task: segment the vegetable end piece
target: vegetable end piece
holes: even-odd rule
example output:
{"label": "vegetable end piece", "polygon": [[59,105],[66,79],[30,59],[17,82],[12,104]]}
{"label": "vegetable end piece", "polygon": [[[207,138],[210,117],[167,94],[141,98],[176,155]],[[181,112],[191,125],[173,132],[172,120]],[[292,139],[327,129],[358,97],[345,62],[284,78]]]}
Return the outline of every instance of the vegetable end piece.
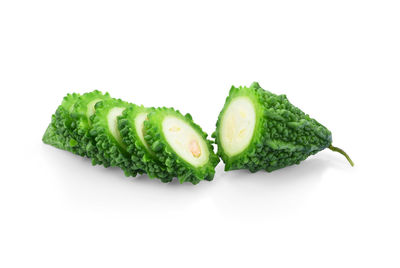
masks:
{"label": "vegetable end piece", "polygon": [[352,167],[354,166],[354,162],[351,159],[346,152],[341,149],[337,147],[335,147],[331,145],[328,148],[333,151],[336,152],[337,152],[345,156],[348,161]]}

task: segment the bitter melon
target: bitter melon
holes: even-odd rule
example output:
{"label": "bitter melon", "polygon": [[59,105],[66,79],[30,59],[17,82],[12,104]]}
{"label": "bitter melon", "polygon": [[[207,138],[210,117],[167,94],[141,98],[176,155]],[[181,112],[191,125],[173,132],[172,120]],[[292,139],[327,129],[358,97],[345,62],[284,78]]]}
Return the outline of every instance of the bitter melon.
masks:
{"label": "bitter melon", "polygon": [[97,148],[95,144],[94,137],[90,135],[90,131],[92,127],[91,117],[95,112],[95,106],[98,102],[111,99],[110,95],[107,93],[104,94],[98,90],[94,90],[94,91],[83,94],[79,98],[73,107],[70,112],[73,120],[70,126],[71,135],[76,141],[77,145],[84,154],[84,155],[92,159],[92,165],[99,164],[103,163],[97,158],[98,152]]}
{"label": "bitter melon", "polygon": [[171,182],[174,174],[168,173],[167,168],[164,163],[160,162],[157,158],[155,153],[151,150],[144,138],[143,132],[144,122],[147,118],[149,113],[154,112],[156,108],[149,108],[142,106],[133,105],[126,109],[118,119],[118,123],[123,142],[127,145],[127,150],[130,155],[132,162],[140,169],[145,171],[150,178],[158,178],[163,182]]}
{"label": "bitter melon", "polygon": [[144,121],[144,138],[160,163],[161,162],[167,167],[166,170],[171,176],[177,177],[180,183],[187,181],[196,184],[203,180],[212,180],[215,173],[215,168],[219,161],[218,156],[213,152],[213,148],[210,141],[207,139],[207,135],[199,126],[194,123],[189,113],[184,116],[179,112],[171,108],[158,108],[153,112],[147,115],[149,119]]}
{"label": "bitter melon", "polygon": [[120,167],[124,172],[126,176],[135,176],[139,173],[143,173],[144,171],[137,167],[134,162],[131,161],[130,155],[127,150],[127,146],[123,141],[118,126],[118,118],[126,108],[130,107],[130,104],[119,99],[108,99],[97,103],[95,106],[95,112],[91,118],[92,124],[90,135],[95,138],[95,142],[97,150],[96,154],[92,155],[92,157],[96,163],[102,163],[105,167],[114,166]]}
{"label": "bitter melon", "polygon": [[85,151],[80,148],[77,144],[77,142],[73,136],[73,132],[72,129],[74,124],[74,120],[71,116],[71,111],[81,95],[74,93],[72,94],[68,94],[64,97],[62,102],[55,112],[52,116],[51,122],[48,127],[42,139],[44,143],[52,145],[60,149],[66,150],[82,156],[85,155]]}
{"label": "bitter melon", "polygon": [[54,122],[54,115],[52,115],[52,120],[50,124],[48,126],[42,138],[42,141],[46,144],[53,146],[59,149],[64,150],[70,151],[70,150],[67,145],[66,138],[63,136],[58,134]]}
{"label": "bitter melon", "polygon": [[343,150],[332,146],[332,134],[328,129],[290,103],[285,95],[276,95],[261,88],[258,83],[254,83],[249,87],[232,87],[217,121],[217,127],[213,135],[218,146],[218,154],[225,164],[225,170],[248,169],[252,172],[260,170],[272,171],[294,164],[298,164],[309,156],[314,154],[326,148],[339,152],[346,156],[351,165],[354,164]]}

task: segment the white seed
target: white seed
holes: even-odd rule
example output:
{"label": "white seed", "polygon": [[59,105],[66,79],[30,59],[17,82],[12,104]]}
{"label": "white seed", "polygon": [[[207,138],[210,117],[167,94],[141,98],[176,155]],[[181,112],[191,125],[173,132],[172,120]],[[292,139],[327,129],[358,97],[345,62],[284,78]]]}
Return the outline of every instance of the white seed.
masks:
{"label": "white seed", "polygon": [[246,131],[246,129],[242,128],[244,129],[241,129],[239,133],[239,137],[241,138],[245,135]]}
{"label": "white seed", "polygon": [[169,127],[169,131],[173,132],[177,132],[181,130],[178,126],[174,126],[170,128]]}
{"label": "white seed", "polygon": [[199,158],[201,154],[201,149],[198,142],[194,139],[190,141],[189,145],[189,149],[192,154],[195,158]]}

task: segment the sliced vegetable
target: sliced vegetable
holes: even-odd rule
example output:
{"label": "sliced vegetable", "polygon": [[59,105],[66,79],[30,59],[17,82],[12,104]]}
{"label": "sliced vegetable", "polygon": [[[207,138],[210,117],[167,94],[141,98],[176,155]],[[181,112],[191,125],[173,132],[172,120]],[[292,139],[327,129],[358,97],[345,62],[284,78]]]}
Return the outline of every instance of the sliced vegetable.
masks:
{"label": "sliced vegetable", "polygon": [[92,126],[91,116],[95,113],[95,105],[99,102],[111,99],[110,95],[107,93],[104,94],[97,90],[91,91],[93,92],[86,93],[79,97],[79,98],[75,105],[70,109],[71,115],[73,119],[73,124],[71,124],[71,128],[72,136],[77,142],[77,146],[84,152],[84,155],[92,159],[92,164],[104,164],[101,162],[99,162],[99,158],[96,157],[99,152],[95,144],[95,137],[89,134],[91,130]]}
{"label": "sliced vegetable", "polygon": [[171,176],[178,177],[180,183],[187,181],[196,184],[202,180],[212,180],[215,173],[215,168],[220,159],[214,154],[211,142],[207,139],[207,135],[199,126],[194,123],[189,113],[184,116],[179,112],[171,108],[158,108],[153,112],[148,115],[148,120],[144,120],[144,138],[155,155],[156,159],[167,167],[166,170]]}
{"label": "sliced vegetable", "polygon": [[122,115],[123,111],[133,105],[118,99],[108,99],[97,103],[95,106],[95,113],[91,116],[92,126],[90,135],[95,138],[95,144],[98,152],[92,156],[95,162],[102,163],[105,167],[114,166],[120,167],[124,172],[126,176],[136,176],[138,172],[141,174],[145,172],[136,165],[136,163],[131,161],[130,153],[127,150],[127,146],[124,142],[118,127],[118,117]]}

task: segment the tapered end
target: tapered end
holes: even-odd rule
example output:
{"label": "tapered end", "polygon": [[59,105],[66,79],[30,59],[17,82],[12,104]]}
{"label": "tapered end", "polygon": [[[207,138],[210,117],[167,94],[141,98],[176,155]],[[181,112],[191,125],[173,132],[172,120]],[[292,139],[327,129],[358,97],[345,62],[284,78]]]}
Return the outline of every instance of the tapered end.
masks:
{"label": "tapered end", "polygon": [[341,149],[337,147],[335,147],[331,145],[328,148],[333,151],[337,152],[345,156],[348,161],[352,167],[353,165],[354,167],[354,163],[348,155],[348,154]]}

